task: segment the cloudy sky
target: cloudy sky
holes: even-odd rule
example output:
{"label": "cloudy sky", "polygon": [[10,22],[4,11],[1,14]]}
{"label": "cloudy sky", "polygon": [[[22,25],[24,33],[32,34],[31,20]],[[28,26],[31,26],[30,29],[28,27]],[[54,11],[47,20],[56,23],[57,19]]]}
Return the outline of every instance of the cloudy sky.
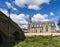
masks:
{"label": "cloudy sky", "polygon": [[10,10],[10,18],[14,21],[22,28],[27,28],[28,20],[28,16],[31,15],[32,17],[32,21],[45,21],[54,20],[55,24],[57,28],[55,29],[58,29],[57,25],[58,21],[58,20],[60,17],[60,0],[2,0],[4,1],[0,0],[0,11],[1,11],[7,15],[8,17],[9,15],[9,8]]}

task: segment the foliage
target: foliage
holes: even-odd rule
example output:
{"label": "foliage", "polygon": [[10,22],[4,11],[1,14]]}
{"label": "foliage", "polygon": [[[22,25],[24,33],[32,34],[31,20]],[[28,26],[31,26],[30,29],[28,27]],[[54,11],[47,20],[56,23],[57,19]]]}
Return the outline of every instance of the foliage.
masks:
{"label": "foliage", "polygon": [[21,42],[20,43],[15,45],[14,47],[60,47],[60,36],[33,36],[31,37],[26,37],[25,41]]}
{"label": "foliage", "polygon": [[60,28],[60,18],[58,21],[58,25]]}
{"label": "foliage", "polygon": [[[26,37],[26,39],[25,40],[18,43],[17,43],[13,46],[10,44],[10,47],[56,47],[60,47],[60,36],[54,36],[50,35],[52,36],[34,36]],[[4,45],[4,47],[5,47],[5,46]]]}

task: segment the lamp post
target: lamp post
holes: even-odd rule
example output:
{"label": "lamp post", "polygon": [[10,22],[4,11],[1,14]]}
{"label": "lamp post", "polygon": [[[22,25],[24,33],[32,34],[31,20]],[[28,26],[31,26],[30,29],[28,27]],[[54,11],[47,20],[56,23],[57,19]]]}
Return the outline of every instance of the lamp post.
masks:
{"label": "lamp post", "polygon": [[[10,23],[9,24],[10,20],[10,15],[12,10],[11,9],[13,8],[12,4],[13,6],[13,2],[11,2],[11,0],[10,1],[11,5],[10,8],[8,5],[8,11],[9,15],[8,18],[9,16],[8,21],[8,35],[10,32],[9,28],[11,27],[9,27]],[[14,0],[14,1],[15,1],[16,0]]]}
{"label": "lamp post", "polygon": [[10,29],[9,24],[10,19],[9,21],[10,15],[10,7],[8,10],[9,15],[8,22],[8,40],[7,44],[8,42],[8,47],[10,46],[10,32],[9,27]]}
{"label": "lamp post", "polygon": [[8,11],[9,15],[8,18],[9,16],[8,21],[8,47],[10,46],[10,16],[13,3],[11,2],[10,1],[11,5],[12,6],[8,7]]}

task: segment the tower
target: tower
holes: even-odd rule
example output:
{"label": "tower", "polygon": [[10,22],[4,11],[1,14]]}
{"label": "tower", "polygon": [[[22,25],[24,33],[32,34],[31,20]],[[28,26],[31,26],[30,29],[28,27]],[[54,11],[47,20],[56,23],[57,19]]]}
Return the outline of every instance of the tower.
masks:
{"label": "tower", "polygon": [[28,19],[28,32],[30,32],[31,25],[32,21],[31,14]]}

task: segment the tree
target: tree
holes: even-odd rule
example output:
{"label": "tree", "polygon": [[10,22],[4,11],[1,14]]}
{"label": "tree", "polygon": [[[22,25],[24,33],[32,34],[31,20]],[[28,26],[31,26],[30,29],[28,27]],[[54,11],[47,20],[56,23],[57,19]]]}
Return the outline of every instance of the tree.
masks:
{"label": "tree", "polygon": [[59,18],[58,23],[59,29],[60,27],[60,20]]}

